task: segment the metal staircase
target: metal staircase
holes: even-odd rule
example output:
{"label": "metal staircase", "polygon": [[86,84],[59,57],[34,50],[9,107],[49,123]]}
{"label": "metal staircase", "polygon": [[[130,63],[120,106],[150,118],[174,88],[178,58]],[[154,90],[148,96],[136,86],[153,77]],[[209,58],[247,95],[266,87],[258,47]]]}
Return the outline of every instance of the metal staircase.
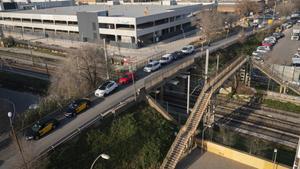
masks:
{"label": "metal staircase", "polygon": [[296,93],[300,95],[300,87],[298,85],[289,83],[282,79],[282,78],[279,74],[281,73],[273,71],[272,66],[266,63],[256,62],[258,61],[252,61],[254,67],[255,67],[265,74],[270,78],[276,82],[281,85],[286,86],[290,89]]}
{"label": "metal staircase", "polygon": [[205,84],[189,116],[187,120],[185,125],[181,128],[176,138],[168,152],[160,168],[163,169],[175,169],[176,165],[180,159],[185,150],[189,140],[194,134],[197,128],[208,105],[213,92],[218,88],[234,73],[247,61],[247,58],[241,57],[234,61],[221,72],[210,80],[210,81]]}

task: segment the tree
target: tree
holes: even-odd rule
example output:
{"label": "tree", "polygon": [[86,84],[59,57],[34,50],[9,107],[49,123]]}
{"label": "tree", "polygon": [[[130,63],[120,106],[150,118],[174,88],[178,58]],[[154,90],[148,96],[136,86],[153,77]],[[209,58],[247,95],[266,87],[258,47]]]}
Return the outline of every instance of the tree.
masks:
{"label": "tree", "polygon": [[196,16],[196,26],[201,29],[201,30],[204,35],[207,42],[210,43],[211,40],[215,37],[216,37],[217,33],[222,31],[224,27],[224,20],[220,13],[216,12],[218,11],[214,9],[213,11],[204,11],[200,13]]}
{"label": "tree", "polygon": [[256,2],[249,0],[240,0],[237,7],[237,11],[241,18],[248,16],[251,13],[249,12],[253,12],[255,14],[259,12],[259,4]]}
{"label": "tree", "polygon": [[276,11],[280,13],[278,14],[281,16],[287,16],[291,14],[295,8],[295,4],[291,2],[286,2],[288,3],[280,3],[278,6],[277,4]]}
{"label": "tree", "polygon": [[110,64],[106,65],[103,49],[96,48],[91,46],[85,46],[80,49],[70,53],[68,59],[61,64],[64,65],[60,67],[56,73],[52,76],[51,80],[51,84],[49,90],[49,94],[55,97],[62,99],[69,99],[75,97],[81,97],[89,92],[90,90],[95,88],[106,76],[107,68]]}

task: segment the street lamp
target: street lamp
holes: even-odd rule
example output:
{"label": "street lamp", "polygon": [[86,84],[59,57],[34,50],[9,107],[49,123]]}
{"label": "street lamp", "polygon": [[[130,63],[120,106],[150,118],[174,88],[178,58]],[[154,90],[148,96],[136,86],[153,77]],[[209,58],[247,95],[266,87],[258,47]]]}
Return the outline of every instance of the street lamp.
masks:
{"label": "street lamp", "polygon": [[[273,164],[273,169],[277,167],[275,167],[276,163],[277,153],[277,149],[275,147],[273,154],[274,159]],[[275,155],[274,156],[274,154],[275,154]]]}
{"label": "street lamp", "polygon": [[106,154],[100,154],[93,162],[90,168],[90,169],[94,169],[93,168],[97,160],[101,157],[102,159],[109,160],[110,158],[110,156]]}
{"label": "street lamp", "polygon": [[[15,105],[14,102],[11,101],[11,100],[3,98],[0,98],[0,100],[4,100],[6,102],[10,103],[12,105],[13,109],[13,114],[11,115],[15,115],[16,111]],[[14,118],[14,116],[11,117]]]}
{"label": "street lamp", "polygon": [[23,164],[24,162],[25,169],[28,169],[25,158],[24,157],[23,151],[17,136],[14,129],[12,121],[13,114],[12,112],[8,112],[8,116],[10,121],[10,125],[12,132],[13,135],[17,143],[18,148],[22,158]]}

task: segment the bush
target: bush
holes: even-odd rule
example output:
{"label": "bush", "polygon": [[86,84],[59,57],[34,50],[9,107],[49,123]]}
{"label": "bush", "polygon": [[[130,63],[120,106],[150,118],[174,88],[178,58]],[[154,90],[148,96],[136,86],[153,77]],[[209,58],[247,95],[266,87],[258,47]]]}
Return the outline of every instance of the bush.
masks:
{"label": "bush", "polygon": [[16,43],[13,37],[11,36],[6,37],[8,38],[3,38],[2,40],[4,47],[12,47],[16,45]]}

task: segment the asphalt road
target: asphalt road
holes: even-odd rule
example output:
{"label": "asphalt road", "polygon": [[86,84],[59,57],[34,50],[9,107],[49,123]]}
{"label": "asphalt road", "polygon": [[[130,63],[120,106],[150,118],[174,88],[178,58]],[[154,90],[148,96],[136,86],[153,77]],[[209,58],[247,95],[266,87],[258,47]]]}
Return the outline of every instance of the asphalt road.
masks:
{"label": "asphalt road", "polygon": [[[95,105],[88,110],[82,113],[75,118],[71,120],[70,119],[65,121],[65,124],[62,125],[55,131],[37,141],[33,141],[27,142],[22,138],[21,138],[25,156],[28,161],[34,158],[60,140],[66,137],[75,130],[79,128],[84,124],[104,113],[109,109],[113,107],[123,101],[128,97],[133,96],[134,90],[133,85],[129,85],[125,90],[120,90],[103,99],[96,102],[100,102]],[[12,148],[11,147],[12,145],[6,149],[2,149],[0,153],[0,161],[3,162],[0,168],[7,169],[13,169],[18,168],[21,164],[21,158],[17,150]],[[212,44],[209,48],[212,52],[213,51],[226,45],[234,43],[238,39],[238,35],[236,35],[220,41]],[[138,89],[144,87],[145,83],[145,77],[136,82],[136,88]],[[144,74],[147,77],[157,74],[161,73],[164,68],[163,68],[155,72],[150,75]],[[189,57],[198,57],[205,54],[198,52]],[[6,156],[5,152],[9,152],[10,154]],[[174,63],[168,66],[169,67],[174,65]],[[12,153],[12,150],[13,150],[16,153]]]}
{"label": "asphalt road", "polygon": [[289,29],[284,31],[285,37],[279,40],[275,46],[273,48],[271,52],[267,53],[264,60],[265,62],[273,64],[286,65],[290,66],[292,63],[292,59],[293,55],[297,52],[297,50],[300,46],[300,41],[294,41],[290,39],[290,35],[292,31],[292,28]]}

